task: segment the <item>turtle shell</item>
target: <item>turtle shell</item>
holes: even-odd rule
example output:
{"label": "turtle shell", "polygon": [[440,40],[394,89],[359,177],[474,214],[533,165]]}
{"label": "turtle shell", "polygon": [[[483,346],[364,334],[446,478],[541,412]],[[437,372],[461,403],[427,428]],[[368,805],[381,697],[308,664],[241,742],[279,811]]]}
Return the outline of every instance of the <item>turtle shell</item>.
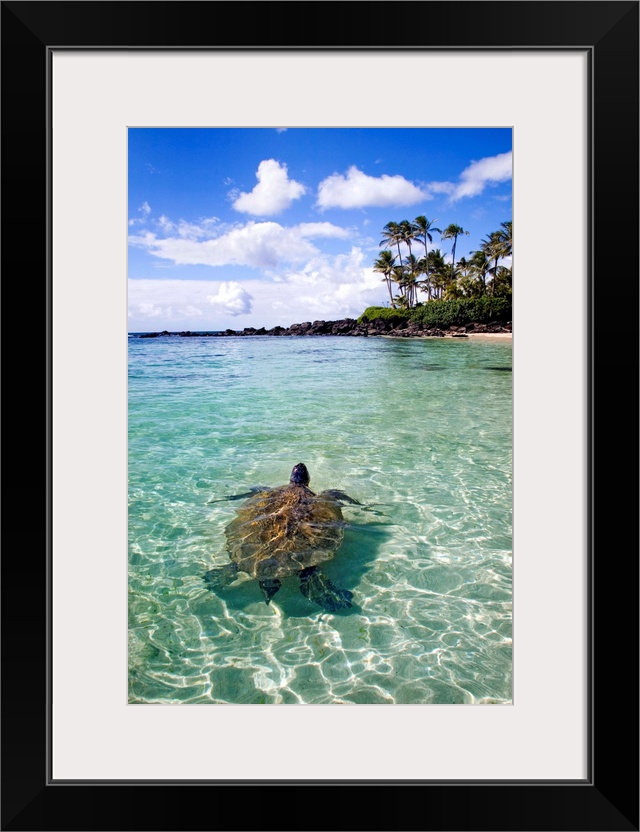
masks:
{"label": "turtle shell", "polygon": [[285,577],[332,558],[342,542],[345,524],[339,504],[329,496],[317,495],[304,485],[291,484],[255,494],[245,502],[225,531],[229,556],[240,570],[259,580]]}

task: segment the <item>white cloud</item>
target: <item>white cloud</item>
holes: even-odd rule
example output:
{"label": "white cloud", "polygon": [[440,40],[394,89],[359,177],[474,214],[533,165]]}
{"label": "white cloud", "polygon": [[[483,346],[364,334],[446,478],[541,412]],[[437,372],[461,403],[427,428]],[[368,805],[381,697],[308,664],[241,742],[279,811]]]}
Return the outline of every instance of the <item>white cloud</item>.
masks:
{"label": "white cloud", "polygon": [[292,263],[302,262],[315,256],[319,251],[309,240],[317,237],[347,238],[350,233],[348,229],[344,229],[327,222],[315,223],[303,223],[296,226],[286,227],[274,222],[259,223],[251,221],[244,225],[234,227],[217,237],[203,239],[211,231],[207,227],[189,226],[190,234],[180,234],[180,228],[164,218],[164,227],[178,235],[161,238],[152,232],[131,236],[128,241],[133,245],[144,248],[157,257],[170,260],[179,265],[206,265],[213,266],[240,265],[258,268],[276,268],[281,262]]}
{"label": "white cloud", "polygon": [[429,190],[433,194],[447,194],[451,195],[455,191],[456,187],[454,183],[450,182],[442,181],[444,182],[430,182],[428,186]]}
{"label": "white cloud", "polygon": [[292,227],[291,231],[296,231],[302,238],[310,237],[315,238],[319,237],[332,238],[345,238],[349,237],[351,233],[348,229],[339,227],[327,222],[319,222],[317,223],[300,223],[299,225]]}
{"label": "white cloud", "polygon": [[361,208],[371,206],[383,207],[388,206],[411,205],[429,198],[428,194],[400,175],[389,176],[385,174],[379,177],[368,176],[355,166],[351,166],[345,175],[335,173],[323,180],[318,187],[317,207],[322,210],[330,207],[349,208]]}
{"label": "white cloud", "polygon": [[460,183],[457,187],[453,198],[458,199],[465,196],[474,196],[482,192],[488,183],[509,181],[512,177],[512,155],[510,151],[493,157],[487,157],[473,163],[462,172]]}
{"label": "white cloud", "polygon": [[141,225],[146,224],[148,216],[151,214],[151,207],[146,200],[138,209],[138,213],[142,215],[138,218],[129,219],[128,223],[130,226]]}
{"label": "white cloud", "polygon": [[181,218],[177,223],[172,221],[163,214],[156,222],[157,227],[166,234],[174,234],[182,238],[189,239],[200,239],[211,235],[219,222],[219,218],[215,217],[202,218],[196,223],[189,223]]}
{"label": "white cloud", "polygon": [[[128,283],[128,305],[129,331],[134,332],[167,330],[172,331],[226,329],[243,308],[251,308],[253,290],[247,291],[236,282],[166,279],[130,279]],[[260,286],[260,281],[252,281],[253,285]]]}
{"label": "white cloud", "polygon": [[320,255],[306,263],[303,267],[286,271],[281,276],[282,281],[295,284],[306,284],[310,285],[331,284],[334,291],[336,285],[357,284],[368,281],[368,273],[374,274],[372,269],[363,267],[364,255],[361,249],[354,246],[348,253],[340,254],[334,256]]}
{"label": "white cloud", "polygon": [[284,279],[286,284],[295,287],[294,291],[280,293],[285,305],[283,313],[289,305],[292,322],[311,319],[335,320],[347,317],[358,317],[368,305],[382,305],[385,300],[386,290],[380,280],[380,276],[370,267],[364,266],[364,254],[360,248],[354,246],[349,253],[330,257],[321,257],[305,265],[303,269],[286,274]]}
{"label": "white cloud", "polygon": [[285,127],[281,127],[279,128],[275,128],[277,133],[280,133],[285,132],[289,129]]}
{"label": "white cloud", "polygon": [[270,216],[279,213],[290,206],[293,201],[301,197],[306,191],[304,185],[288,178],[288,173],[286,165],[282,165],[274,159],[260,161],[256,175],[258,183],[250,193],[240,193],[233,203],[233,208],[240,212],[259,216]]}
{"label": "white cloud", "polygon": [[451,203],[465,197],[473,197],[482,193],[487,185],[512,180],[512,152],[510,151],[491,157],[487,157],[473,162],[462,172],[458,183],[444,182],[431,182],[428,186],[430,192],[449,194]]}
{"label": "white cloud", "polygon": [[278,281],[273,278],[236,281],[159,279],[129,279],[129,330],[133,332],[147,331],[222,330],[228,327],[238,329],[249,326],[270,328],[277,325],[285,326],[309,320],[335,320],[347,317],[357,317],[368,305],[384,305],[388,300],[387,291],[378,274],[368,265],[371,261],[359,247],[353,247],[350,252],[336,256],[318,255],[298,268],[284,272]]}
{"label": "white cloud", "polygon": [[251,312],[252,306],[252,295],[245,291],[237,281],[230,281],[221,283],[217,294],[207,296],[207,301],[222,312],[235,316]]}
{"label": "white cloud", "polygon": [[[135,311],[140,315],[140,316],[151,319],[160,317],[166,314],[171,314],[171,307],[164,307],[156,303],[150,301],[138,303]],[[130,309],[129,313],[129,317],[133,317],[134,311]]]}

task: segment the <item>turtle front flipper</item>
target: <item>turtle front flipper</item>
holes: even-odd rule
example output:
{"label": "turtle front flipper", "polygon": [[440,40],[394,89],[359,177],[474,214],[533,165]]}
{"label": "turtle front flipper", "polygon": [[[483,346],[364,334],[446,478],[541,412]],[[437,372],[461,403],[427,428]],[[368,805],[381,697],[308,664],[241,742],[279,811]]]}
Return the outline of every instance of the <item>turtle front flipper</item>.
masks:
{"label": "turtle front flipper", "polygon": [[341,502],[345,502],[357,505],[362,505],[360,502],[341,491],[336,489],[323,491],[319,496],[329,498],[329,499]]}
{"label": "turtle front flipper", "polygon": [[206,503],[211,504],[219,502],[227,501],[231,501],[243,499],[250,497],[254,495],[269,490],[265,487],[261,486],[257,486],[250,489],[249,491],[238,494],[233,495],[229,495],[221,498],[211,500]]}
{"label": "turtle front flipper", "polygon": [[223,566],[214,568],[206,572],[204,576],[204,581],[208,584],[210,589],[220,588],[226,586],[232,582],[237,577],[238,568],[235,563],[230,563]]}
{"label": "turtle front flipper", "polygon": [[351,601],[353,594],[349,590],[339,589],[316,567],[310,567],[300,571],[300,590],[305,597],[328,611],[332,612],[351,607]]}
{"label": "turtle front flipper", "polygon": [[267,578],[269,579],[260,580],[259,583],[260,588],[265,598],[267,605],[269,604],[271,599],[280,588],[281,586],[281,581],[276,578]]}
{"label": "turtle front flipper", "polygon": [[330,500],[335,503],[348,503],[359,506],[361,510],[373,513],[380,516],[386,516],[383,512],[375,510],[374,506],[387,505],[376,503],[366,505],[339,490],[332,489],[323,491],[319,496]]}

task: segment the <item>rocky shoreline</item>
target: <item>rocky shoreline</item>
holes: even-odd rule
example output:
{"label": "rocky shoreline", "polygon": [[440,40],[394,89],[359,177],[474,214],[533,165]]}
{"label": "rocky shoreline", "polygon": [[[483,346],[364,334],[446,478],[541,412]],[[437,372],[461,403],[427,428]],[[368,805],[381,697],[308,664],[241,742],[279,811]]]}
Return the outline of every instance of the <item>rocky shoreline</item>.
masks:
{"label": "rocky shoreline", "polygon": [[511,333],[512,327],[511,322],[506,323],[492,322],[485,324],[472,323],[462,326],[451,326],[447,329],[426,329],[415,323],[404,321],[399,323],[381,319],[359,323],[356,319],[347,318],[336,321],[326,321],[322,320],[294,324],[287,328],[279,326],[269,329],[248,327],[238,331],[229,329],[222,331],[196,332],[187,331],[177,332],[166,331],[140,334],[139,338],[152,338],[168,336],[181,337],[204,337],[299,336],[358,336],[362,337],[381,336],[406,337],[467,337],[471,334]]}

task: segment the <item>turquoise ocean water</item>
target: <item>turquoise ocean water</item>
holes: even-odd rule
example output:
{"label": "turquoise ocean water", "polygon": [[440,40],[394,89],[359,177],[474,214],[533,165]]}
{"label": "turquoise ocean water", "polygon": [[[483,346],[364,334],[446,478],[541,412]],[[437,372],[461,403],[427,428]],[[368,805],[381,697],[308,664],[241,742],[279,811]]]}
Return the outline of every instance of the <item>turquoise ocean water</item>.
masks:
{"label": "turquoise ocean water", "polygon": [[[510,341],[336,337],[167,337],[144,339],[129,336],[129,699],[130,703],[335,704],[440,704],[511,703],[512,690],[512,351]],[[298,461],[308,465],[312,490],[339,488],[364,505],[343,508],[347,525],[342,546],[324,570],[334,583],[353,592],[353,607],[331,615],[302,597],[295,577],[287,578],[268,607],[255,581],[240,577],[231,586],[211,592],[203,578],[209,568],[227,563],[224,530],[242,503],[220,499],[255,487],[283,485]]]}

